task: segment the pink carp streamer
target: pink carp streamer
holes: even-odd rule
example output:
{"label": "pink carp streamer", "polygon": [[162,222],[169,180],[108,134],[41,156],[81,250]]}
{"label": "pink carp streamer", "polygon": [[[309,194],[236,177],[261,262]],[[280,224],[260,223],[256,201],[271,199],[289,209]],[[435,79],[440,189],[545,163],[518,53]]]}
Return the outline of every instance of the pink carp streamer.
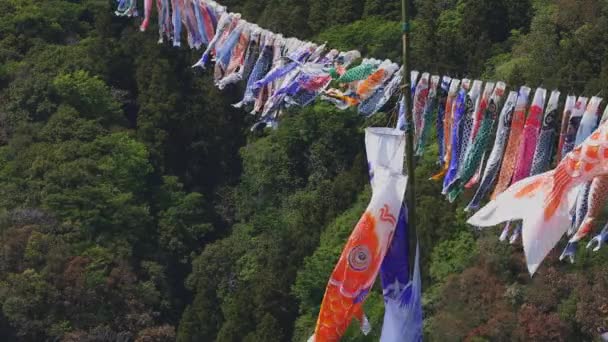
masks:
{"label": "pink carp streamer", "polygon": [[523,132],[523,138],[518,155],[517,165],[515,169],[512,182],[516,182],[524,178],[529,176],[540,130],[546,98],[547,89],[539,88],[535,91],[535,95],[526,120]]}
{"label": "pink carp streamer", "polygon": [[152,8],[152,4],[153,0],[144,0],[144,19],[141,25],[140,26],[140,31],[146,31],[147,27],[148,27],[151,15]]}
{"label": "pink carp streamer", "polygon": [[[522,135],[522,139],[519,148],[516,167],[512,179],[512,184],[529,176],[536,147],[546,98],[546,89],[538,88],[536,92],[525,123]],[[508,222],[503,230],[500,239],[502,241],[506,239],[511,227],[511,222]],[[518,226],[514,234],[509,242],[513,244],[519,235],[520,226]]]}

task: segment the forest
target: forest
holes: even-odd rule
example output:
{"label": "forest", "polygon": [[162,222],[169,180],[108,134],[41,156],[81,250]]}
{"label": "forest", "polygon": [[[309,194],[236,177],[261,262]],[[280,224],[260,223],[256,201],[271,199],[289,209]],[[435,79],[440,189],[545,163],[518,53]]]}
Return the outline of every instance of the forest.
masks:
{"label": "forest", "polygon": [[[394,122],[395,100],[374,117],[363,118],[354,110],[341,111],[325,102],[289,111],[276,130],[251,132],[254,116],[230,106],[241,99],[242,83],[220,91],[213,85],[212,72],[191,68],[203,52],[159,43],[155,19],[146,33],[139,32],[140,19],[114,17],[115,0],[0,0],[0,334],[2,341],[224,341],[305,341],[312,334],[328,278],[350,233],[371,196],[364,145],[364,128]],[[437,145],[433,142],[417,163],[417,234],[421,247],[425,339],[431,341],[599,341],[599,328],[608,328],[608,250],[593,253],[581,247],[573,264],[557,260],[561,249],[554,250],[532,279],[526,269],[521,245],[498,242],[499,229],[476,230],[465,223],[468,194],[452,205],[441,194],[441,184],[426,180],[437,171]],[[608,2],[599,0],[409,0],[413,11],[411,62],[416,69],[443,75],[506,82],[512,89],[521,86],[559,88],[563,93],[608,96]],[[401,50],[400,0],[224,0],[220,3],[262,27],[343,50],[358,49],[366,56],[399,61]],[[373,327],[365,337],[353,323],[343,341],[379,341],[384,308],[379,285],[364,305]]]}

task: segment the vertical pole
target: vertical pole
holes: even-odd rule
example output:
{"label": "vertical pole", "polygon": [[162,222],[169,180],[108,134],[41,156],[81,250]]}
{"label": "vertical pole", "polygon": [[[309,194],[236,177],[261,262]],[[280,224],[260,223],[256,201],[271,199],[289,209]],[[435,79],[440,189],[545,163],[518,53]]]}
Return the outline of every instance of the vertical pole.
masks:
{"label": "vertical pole", "polygon": [[408,216],[408,224],[411,231],[416,232],[415,188],[415,171],[414,148],[414,127],[412,117],[412,98],[411,85],[410,46],[410,31],[409,0],[402,0],[402,14],[403,24],[402,22],[403,67],[402,94],[406,102],[405,110],[406,128],[406,159],[408,174],[407,194]]}

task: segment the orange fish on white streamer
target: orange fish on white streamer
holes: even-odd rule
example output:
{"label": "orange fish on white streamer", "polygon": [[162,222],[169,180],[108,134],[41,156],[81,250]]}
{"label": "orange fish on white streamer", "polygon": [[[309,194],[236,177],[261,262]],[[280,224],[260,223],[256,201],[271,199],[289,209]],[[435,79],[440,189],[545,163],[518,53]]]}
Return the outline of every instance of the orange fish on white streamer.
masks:
{"label": "orange fish on white streamer", "polygon": [[514,184],[470,218],[468,223],[475,226],[484,227],[493,226],[505,221],[523,219],[522,237],[529,273],[534,274],[541,262],[567,231],[571,222],[569,212],[575,202],[578,193],[577,186],[600,176],[608,175],[608,123],[604,123],[589,136],[583,143],[567,154],[554,170],[535,176],[527,178]]}
{"label": "orange fish on white streamer", "polygon": [[378,184],[372,196],[371,202],[352,233],[333,271],[325,292],[314,334],[308,342],[324,342],[339,341],[354,318],[358,320],[364,333],[369,332],[371,328],[363,312],[362,306],[374,283],[393,237],[402,203],[407,181],[407,177],[400,174],[391,173],[388,169],[380,168],[375,170],[374,181]]}

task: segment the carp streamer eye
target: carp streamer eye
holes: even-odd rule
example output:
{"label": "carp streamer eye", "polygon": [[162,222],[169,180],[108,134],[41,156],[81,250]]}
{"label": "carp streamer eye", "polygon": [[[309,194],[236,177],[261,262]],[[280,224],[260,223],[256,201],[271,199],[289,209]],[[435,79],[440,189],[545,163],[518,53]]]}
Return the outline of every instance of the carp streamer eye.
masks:
{"label": "carp streamer eye", "polygon": [[507,125],[509,125],[511,123],[513,116],[515,108],[511,108],[507,114],[506,116],[505,114],[505,119],[504,123]]}
{"label": "carp streamer eye", "polygon": [[551,113],[544,118],[544,122],[543,122],[546,127],[550,127],[553,125],[556,112],[557,111],[552,111]]}
{"label": "carp streamer eye", "polygon": [[491,113],[493,113],[497,111],[497,109],[496,105],[494,101],[491,101],[488,108]]}
{"label": "carp streamer eye", "polygon": [[348,258],[349,266],[356,271],[362,271],[366,270],[369,266],[371,259],[370,250],[365,246],[361,245],[353,248],[349,254]]}

